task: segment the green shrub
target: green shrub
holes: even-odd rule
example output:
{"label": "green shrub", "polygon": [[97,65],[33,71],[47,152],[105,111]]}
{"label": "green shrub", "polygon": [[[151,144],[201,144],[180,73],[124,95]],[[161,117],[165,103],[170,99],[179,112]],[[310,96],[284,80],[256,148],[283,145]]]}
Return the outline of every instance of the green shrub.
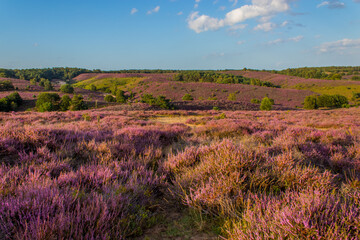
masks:
{"label": "green shrub", "polygon": [[141,98],[141,102],[149,104],[151,106],[155,106],[159,107],[163,109],[172,109],[175,107],[171,104],[170,100],[165,98],[165,96],[159,96],[156,98],[154,97],[150,94],[144,94]]}
{"label": "green shrub", "polygon": [[114,97],[110,94],[109,94],[105,96],[104,99],[106,102],[116,102],[116,98]]}
{"label": "green shrub", "polygon": [[354,76],[350,79],[357,81],[360,80],[360,76]]}
{"label": "green shrub", "polygon": [[63,84],[62,86],[61,84],[60,90],[61,92],[66,93],[70,93],[70,94],[74,93],[74,87],[73,89],[72,85],[68,84]]}
{"label": "green shrub", "polygon": [[261,102],[260,109],[261,110],[269,111],[272,110],[273,101],[271,101],[271,99],[267,97],[264,97]]}
{"label": "green shrub", "polygon": [[121,103],[126,103],[127,101],[127,99],[124,92],[125,91],[119,90],[116,92],[116,102]]}
{"label": "green shrub", "polygon": [[69,110],[71,103],[71,99],[68,95],[64,95],[64,97],[63,95],[60,101],[59,106],[59,107],[61,111],[65,111]]}
{"label": "green shrub", "polygon": [[37,110],[41,112],[50,111],[55,111],[59,109],[59,105],[60,97],[57,93],[40,93],[37,98],[36,105]]}
{"label": "green shrub", "polygon": [[213,110],[218,111],[220,110],[220,108],[216,106],[215,107],[214,105]]}
{"label": "green shrub", "polygon": [[311,95],[313,96],[307,96],[304,101],[304,109],[316,109],[318,108],[317,101],[317,96]]}
{"label": "green shrub", "polygon": [[260,104],[261,102],[261,100],[254,98],[252,100],[251,98],[251,103],[256,104]]}
{"label": "green shrub", "polygon": [[236,101],[236,94],[234,93],[230,93],[228,97],[228,100],[232,101]]}
{"label": "green shrub", "polygon": [[182,98],[182,100],[187,101],[191,101],[195,99],[191,96],[193,95],[187,94],[185,94]]}
{"label": "green shrub", "polygon": [[13,92],[15,93],[12,93],[6,97],[8,98],[10,102],[14,102],[15,103],[19,106],[23,103],[23,99],[21,97],[18,92]]}
{"label": "green shrub", "polygon": [[318,107],[337,108],[341,108],[344,104],[348,104],[349,103],[346,97],[341,95],[330,95],[325,94],[318,96],[317,101]]}
{"label": "green shrub", "polygon": [[70,110],[73,111],[84,110],[88,109],[88,107],[84,101],[83,98],[83,96],[79,94],[75,94],[72,99],[71,101]]}
{"label": "green shrub", "polygon": [[11,81],[6,80],[4,81],[0,81],[0,91],[14,90],[15,89]]}

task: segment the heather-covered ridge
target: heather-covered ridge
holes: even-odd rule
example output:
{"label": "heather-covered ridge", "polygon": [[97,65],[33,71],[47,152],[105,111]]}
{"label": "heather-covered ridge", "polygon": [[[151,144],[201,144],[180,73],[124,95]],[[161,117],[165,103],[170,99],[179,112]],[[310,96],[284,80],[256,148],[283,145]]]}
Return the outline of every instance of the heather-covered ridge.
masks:
{"label": "heather-covered ridge", "polygon": [[0,223],[0,235],[2,239],[42,239],[46,238],[85,239],[130,239],[136,237],[142,239],[163,239],[186,238],[190,236],[212,239],[217,235],[227,239],[312,239],[355,239],[359,237],[360,197],[360,128],[358,108],[323,111],[273,111],[269,112],[249,111],[129,111],[91,110],[75,112],[27,113],[0,113]]}
{"label": "heather-covered ridge", "polygon": [[308,79],[299,77],[273,73],[263,71],[241,70],[236,70],[232,71],[224,71],[224,73],[239,75],[250,78],[255,78],[259,79],[263,81],[268,81],[274,84],[280,85],[284,87],[293,88],[300,85],[304,87],[310,87],[314,86],[321,87],[332,87],[348,85],[360,85],[360,81],[344,80],[335,80],[313,79]]}
{"label": "heather-covered ridge", "polygon": [[[172,100],[178,108],[190,110],[208,110],[216,106],[226,110],[256,110],[260,106],[251,103],[252,98],[261,99],[266,96],[275,99],[275,104],[274,109],[294,109],[297,107],[301,107],[305,97],[315,93],[307,90],[273,88],[241,84],[224,84],[205,82],[184,82],[174,81],[175,73],[156,74],[154,73],[122,73],[118,74],[112,73],[84,73],[75,78],[76,82],[76,86],[81,86],[87,88],[93,83],[92,85],[105,86],[104,81],[118,81],[118,88],[125,91],[131,91],[135,96],[134,100],[138,102],[143,94],[151,94],[155,96],[162,95]],[[194,100],[192,101],[183,101],[182,99],[185,94],[190,94]],[[234,95],[232,100],[228,100],[230,94]]]}

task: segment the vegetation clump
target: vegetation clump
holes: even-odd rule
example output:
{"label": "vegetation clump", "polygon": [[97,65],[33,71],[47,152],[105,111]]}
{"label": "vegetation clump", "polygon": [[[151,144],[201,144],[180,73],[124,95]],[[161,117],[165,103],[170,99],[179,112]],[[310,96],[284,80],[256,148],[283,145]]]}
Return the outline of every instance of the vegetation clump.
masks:
{"label": "vegetation clump", "polygon": [[40,93],[37,98],[36,105],[36,109],[40,112],[56,111],[60,110],[62,111],[73,110],[71,111],[85,110],[88,108],[83,99],[83,96],[79,94],[75,94],[71,100],[68,100],[71,98],[67,95],[64,95],[61,99],[60,96],[56,93]]}
{"label": "vegetation clump", "polygon": [[0,91],[4,91],[13,90],[15,89],[11,81],[7,80],[3,81],[0,81]]}
{"label": "vegetation clump", "polygon": [[324,94],[318,96],[314,95],[310,96],[307,96],[304,101],[304,108],[307,109],[330,108],[336,108],[347,107],[349,103],[348,99],[344,96],[338,94],[332,95]]}
{"label": "vegetation clump", "polygon": [[193,96],[190,94],[185,94],[182,98],[183,101],[190,101],[194,100]]}
{"label": "vegetation clump", "polygon": [[110,94],[109,94],[105,96],[104,99],[106,102],[116,102],[116,98],[114,97]]}
{"label": "vegetation clump", "polygon": [[5,97],[0,99],[0,111],[3,112],[7,112],[12,110],[16,110],[23,102],[23,100],[19,94],[18,92],[15,92]]}
{"label": "vegetation clump", "polygon": [[62,86],[61,84],[60,91],[64,93],[68,93],[70,94],[74,93],[74,89],[72,85],[70,84],[63,84]]}
{"label": "vegetation clump", "polygon": [[267,97],[264,97],[261,102],[260,109],[261,110],[269,111],[272,110],[272,105],[274,104],[274,100]]}
{"label": "vegetation clump", "polygon": [[143,94],[141,98],[141,102],[149,104],[151,106],[156,106],[163,109],[174,109],[174,107],[171,103],[171,101],[164,96],[161,96],[161,95],[156,98],[151,94]]}

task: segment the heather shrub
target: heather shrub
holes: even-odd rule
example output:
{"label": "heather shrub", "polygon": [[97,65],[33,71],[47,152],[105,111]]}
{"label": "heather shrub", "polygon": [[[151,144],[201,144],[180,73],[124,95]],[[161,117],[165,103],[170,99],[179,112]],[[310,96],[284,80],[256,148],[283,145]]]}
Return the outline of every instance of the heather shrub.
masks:
{"label": "heather shrub", "polygon": [[351,200],[345,199],[340,196],[319,190],[307,190],[300,193],[289,193],[282,197],[275,198],[269,197],[260,197],[254,196],[248,204],[241,221],[236,221],[233,228],[229,232],[229,239],[355,239],[360,235],[359,224],[360,210],[359,205],[355,205]]}

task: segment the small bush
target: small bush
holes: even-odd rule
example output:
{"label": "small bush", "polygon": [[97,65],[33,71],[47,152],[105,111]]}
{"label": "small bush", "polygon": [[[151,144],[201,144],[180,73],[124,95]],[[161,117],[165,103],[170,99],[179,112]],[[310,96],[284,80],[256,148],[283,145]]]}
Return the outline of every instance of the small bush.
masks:
{"label": "small bush", "polygon": [[85,110],[89,108],[87,106],[83,99],[83,96],[79,94],[75,94],[72,99],[71,101],[70,110],[72,111]]}
{"label": "small bush", "polygon": [[232,101],[236,101],[236,94],[234,93],[230,93],[228,97],[228,100]]}
{"label": "small bush", "polygon": [[360,76],[353,76],[351,79],[355,81],[356,81],[360,80]]}
{"label": "small bush", "polygon": [[195,99],[191,96],[193,95],[187,94],[185,94],[182,98],[182,100],[187,101],[191,101]]}
{"label": "small bush", "polygon": [[13,90],[15,89],[11,81],[5,80],[7,81],[0,81],[0,91],[4,91]]}
{"label": "small bush", "polygon": [[68,84],[64,84],[60,87],[60,91],[64,93],[70,93],[70,94],[74,93],[74,87],[73,89],[72,85]]}
{"label": "small bush", "polygon": [[251,103],[256,104],[260,104],[261,102],[261,100],[254,98],[252,100],[251,98]]}
{"label": "small bush", "polygon": [[170,100],[165,98],[165,96],[159,96],[156,98],[151,94],[144,94],[141,98],[141,102],[149,104],[151,106],[155,106],[159,107],[163,109],[172,109],[175,107],[171,104]]}
{"label": "small bush", "polygon": [[269,111],[272,110],[273,101],[271,101],[271,99],[267,97],[264,97],[261,102],[260,109],[261,110]]}
{"label": "small bush", "polygon": [[110,94],[109,94],[105,96],[104,99],[106,102],[116,102],[116,98],[114,97]]}
{"label": "small bush", "polygon": [[68,95],[64,95],[64,97],[63,95],[60,101],[59,106],[59,107],[61,111],[65,111],[69,110],[71,103],[71,99]]}
{"label": "small bush", "polygon": [[125,95],[124,91],[120,90],[117,90],[116,95],[116,102],[121,103],[126,103],[127,101],[127,97]]}
{"label": "small bush", "polygon": [[307,96],[304,101],[304,109],[309,109],[309,110],[313,109],[317,109],[318,108],[317,101],[317,96],[311,95],[313,96]]}
{"label": "small bush", "polygon": [[60,97],[57,93],[40,93],[37,98],[36,105],[37,110],[41,112],[50,111],[55,111],[59,109],[59,105]]}

